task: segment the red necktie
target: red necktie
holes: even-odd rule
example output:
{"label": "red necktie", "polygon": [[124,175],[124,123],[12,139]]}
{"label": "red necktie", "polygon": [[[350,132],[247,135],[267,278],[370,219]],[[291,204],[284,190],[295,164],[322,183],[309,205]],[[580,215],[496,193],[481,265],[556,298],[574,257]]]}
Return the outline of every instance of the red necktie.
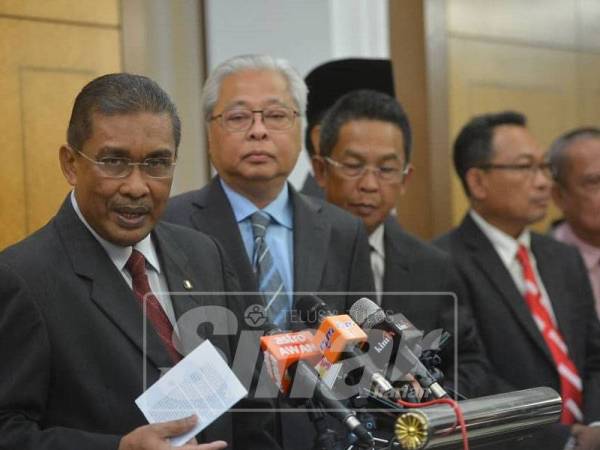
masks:
{"label": "red necktie", "polygon": [[170,356],[175,363],[181,360],[181,356],[173,344],[173,328],[165,312],[150,287],[146,273],[145,262],[145,258],[142,253],[134,249],[126,264],[126,268],[131,273],[133,291],[142,308],[145,301],[146,303],[146,315],[163,342]]}
{"label": "red necktie", "polygon": [[568,350],[565,341],[560,332],[555,326],[548,310],[542,303],[542,299],[526,247],[520,244],[517,254],[517,258],[521,265],[526,288],[524,296],[533,317],[550,351],[559,373],[561,389],[561,395],[563,399],[563,408],[561,418],[561,424],[571,424],[583,421],[583,415],[581,411],[582,399],[582,382],[575,365],[568,355]]}

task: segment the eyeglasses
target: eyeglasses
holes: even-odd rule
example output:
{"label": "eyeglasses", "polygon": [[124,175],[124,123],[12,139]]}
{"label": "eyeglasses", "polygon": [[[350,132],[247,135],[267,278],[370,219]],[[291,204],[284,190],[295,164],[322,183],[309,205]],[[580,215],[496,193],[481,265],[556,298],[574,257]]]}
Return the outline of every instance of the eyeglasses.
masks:
{"label": "eyeglasses", "polygon": [[110,156],[106,156],[96,160],[91,158],[79,150],[75,150],[77,153],[96,166],[101,173],[106,177],[113,178],[126,178],[131,174],[135,166],[138,166],[143,173],[149,177],[159,179],[168,178],[172,177],[176,163],[169,157],[159,157],[147,158],[140,162],[134,162],[129,158]]}
{"label": "eyeglasses", "polygon": [[589,174],[584,176],[580,181],[580,183],[584,190],[590,193],[600,192],[600,173],[596,173],[594,174]]}
{"label": "eyeglasses", "polygon": [[243,108],[238,108],[225,111],[221,114],[210,117],[209,121],[218,120],[222,127],[228,131],[235,132],[243,132],[248,130],[253,125],[255,114],[260,114],[264,125],[268,129],[272,131],[284,131],[288,130],[294,125],[295,119],[299,114],[297,111],[286,107],[270,107],[263,110],[254,110]]}
{"label": "eyeglasses", "polygon": [[483,170],[510,170],[519,172],[524,174],[530,177],[534,177],[538,171],[541,171],[543,175],[551,179],[553,175],[552,166],[549,162],[543,162],[541,163],[534,163],[512,164],[496,164],[490,163],[477,166],[479,168]]}
{"label": "eyeglasses", "polygon": [[409,171],[410,166],[408,164],[403,170],[397,167],[389,166],[372,167],[372,166],[360,163],[355,164],[343,163],[328,157],[324,157],[324,160],[333,167],[339,170],[343,176],[349,179],[356,179],[365,175],[368,171],[372,171],[380,181],[388,183],[393,183],[402,181],[402,179]]}

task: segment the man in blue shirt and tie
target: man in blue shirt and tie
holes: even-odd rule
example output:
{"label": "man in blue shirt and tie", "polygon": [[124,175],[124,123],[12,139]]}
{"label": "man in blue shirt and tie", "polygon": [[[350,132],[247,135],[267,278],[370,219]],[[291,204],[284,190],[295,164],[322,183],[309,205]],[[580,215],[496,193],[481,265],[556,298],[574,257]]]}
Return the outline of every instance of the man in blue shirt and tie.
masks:
{"label": "man in blue shirt and tie", "polygon": [[[210,158],[218,174],[205,188],[172,198],[167,208],[166,220],[197,229],[215,237],[225,248],[239,277],[243,292],[262,293],[267,317],[281,327],[293,329],[306,328],[292,312],[293,292],[328,293],[324,297],[331,310],[343,312],[361,295],[355,293],[374,291],[369,262],[369,250],[366,233],[360,220],[323,200],[309,197],[295,191],[287,181],[301,150],[301,127],[305,109],[307,88],[303,80],[287,61],[262,55],[247,55],[233,58],[222,63],[213,71],[205,83],[202,101],[207,130]],[[305,448],[312,444],[311,429],[304,414],[288,414],[292,419],[283,421],[284,448]],[[254,305],[248,304],[248,311],[254,311]]]}
{"label": "man in blue shirt and tie", "polygon": [[[263,288],[276,286],[267,277],[276,277],[282,282],[284,294],[295,292],[338,293],[326,297],[331,309],[344,312],[358,296],[350,293],[372,291],[372,279],[370,271],[367,237],[361,222],[349,214],[323,201],[299,194],[286,181],[295,164],[301,148],[301,123],[306,103],[306,84],[288,62],[263,55],[233,57],[216,68],[206,82],[202,100],[207,129],[210,159],[218,173],[206,187],[174,197],[170,200],[165,218],[170,221],[198,229],[216,237],[226,249],[240,278],[243,292],[264,292],[265,307],[276,293]],[[270,320],[277,319],[279,325],[296,328],[304,326],[290,314],[278,317],[267,307],[266,311]],[[257,237],[257,220],[261,215],[264,220],[265,238]],[[283,294],[284,299],[275,299],[273,303],[287,303],[287,312],[291,310],[293,297]],[[272,267],[263,267],[265,250]],[[264,251],[259,255],[257,240]]]}

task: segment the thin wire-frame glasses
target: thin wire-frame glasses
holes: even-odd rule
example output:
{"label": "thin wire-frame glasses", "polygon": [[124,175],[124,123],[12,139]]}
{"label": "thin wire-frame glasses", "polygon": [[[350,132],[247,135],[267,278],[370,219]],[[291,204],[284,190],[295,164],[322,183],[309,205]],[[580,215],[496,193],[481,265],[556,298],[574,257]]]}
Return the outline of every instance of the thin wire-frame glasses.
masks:
{"label": "thin wire-frame glasses", "polygon": [[228,131],[233,132],[243,132],[249,130],[254,123],[256,114],[260,114],[263,123],[266,128],[272,131],[286,131],[293,127],[295,120],[299,113],[293,109],[281,106],[266,108],[262,110],[253,110],[246,108],[236,108],[225,111],[222,113],[209,118],[210,121],[218,120],[221,126]]}
{"label": "thin wire-frame glasses", "polygon": [[130,158],[111,156],[106,156],[97,160],[88,156],[80,150],[74,149],[77,153],[96,166],[99,171],[105,176],[109,178],[126,178],[131,174],[135,166],[138,166],[141,171],[150,178],[163,179],[172,177],[176,163],[170,157],[157,157],[147,158],[141,162],[133,162]]}
{"label": "thin wire-frame glasses", "polygon": [[408,172],[411,167],[408,165],[403,169],[396,167],[381,166],[375,167],[364,164],[349,164],[338,161],[328,157],[324,157],[324,160],[333,167],[339,170],[342,175],[349,179],[355,179],[360,178],[365,175],[368,171],[372,171],[379,180],[389,183],[401,182],[403,178]]}

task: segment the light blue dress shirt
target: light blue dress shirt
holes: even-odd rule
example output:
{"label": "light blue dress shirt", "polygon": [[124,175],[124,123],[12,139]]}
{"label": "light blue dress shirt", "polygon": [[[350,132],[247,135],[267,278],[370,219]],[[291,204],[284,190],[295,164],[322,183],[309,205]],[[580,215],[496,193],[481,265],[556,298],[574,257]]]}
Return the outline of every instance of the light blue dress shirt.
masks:
{"label": "light blue dress shirt", "polygon": [[[285,284],[285,289],[290,294],[293,290],[293,211],[287,183],[278,196],[261,211],[268,213],[272,220],[267,229],[265,237],[269,250]],[[254,241],[250,216],[259,209],[250,200],[236,192],[221,179],[221,184],[233,210],[250,262],[254,251]],[[291,309],[291,295],[288,295]]]}

